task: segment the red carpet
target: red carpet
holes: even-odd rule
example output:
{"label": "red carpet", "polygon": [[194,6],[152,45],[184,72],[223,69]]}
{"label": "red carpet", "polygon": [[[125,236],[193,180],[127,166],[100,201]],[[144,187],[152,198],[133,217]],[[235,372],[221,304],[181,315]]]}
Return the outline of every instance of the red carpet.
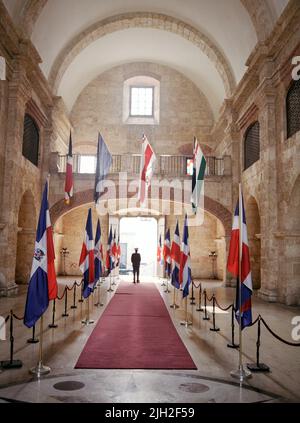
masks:
{"label": "red carpet", "polygon": [[119,286],[116,293],[107,307],[89,338],[79,358],[75,368],[128,369],[196,369],[194,362],[180,338],[172,322],[163,300],[154,284],[150,283],[133,284],[122,282]]}

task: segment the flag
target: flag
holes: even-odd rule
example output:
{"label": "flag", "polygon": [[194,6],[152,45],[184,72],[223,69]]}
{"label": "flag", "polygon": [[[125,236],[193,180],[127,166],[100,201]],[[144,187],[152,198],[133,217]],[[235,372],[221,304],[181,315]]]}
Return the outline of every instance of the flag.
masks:
{"label": "flag", "polygon": [[94,196],[94,200],[96,204],[99,198],[104,191],[103,184],[104,179],[108,173],[112,163],[112,156],[109,151],[100,133],[99,133],[98,137],[97,154],[97,159],[95,179]]}
{"label": "flag", "polygon": [[181,255],[180,242],[179,225],[177,220],[177,222],[174,237],[171,248],[171,257],[173,264],[173,268],[172,272],[171,281],[172,285],[178,289],[180,288],[179,272],[180,270],[180,259]]}
{"label": "flag", "polygon": [[170,276],[171,272],[171,246],[170,233],[170,229],[168,229],[165,235],[164,247],[163,254],[165,266],[165,270],[166,270],[168,276]]}
{"label": "flag", "polygon": [[119,266],[120,265],[121,251],[120,240],[120,236],[118,236],[117,249],[117,262],[116,266]]}
{"label": "flag", "polygon": [[192,195],[191,199],[193,211],[196,215],[198,206],[200,201],[201,195],[203,195],[204,180],[206,165],[206,160],[201,149],[199,144],[196,138],[194,138],[194,142],[193,165],[192,188]]}
{"label": "flag", "polygon": [[24,320],[24,324],[29,328],[33,326],[46,310],[50,300],[57,298],[57,284],[54,264],[55,258],[52,229],[50,219],[48,199],[48,181],[47,181],[44,189],[41,206],[39,218],[36,235],[35,248],[26,302]]}
{"label": "flag", "polygon": [[162,263],[161,264],[162,257],[162,247],[161,234],[160,234],[157,250],[157,263],[158,261],[161,265]]}
{"label": "flag", "polygon": [[191,282],[191,270],[190,257],[189,238],[188,225],[187,216],[185,216],[183,235],[181,250],[180,261],[180,270],[179,275],[180,285],[182,285],[183,291],[183,298],[189,295],[189,286]]}
{"label": "flag", "polygon": [[154,170],[154,164],[156,160],[156,157],[152,148],[145,134],[143,134],[142,139],[142,150],[140,168],[140,182],[139,187],[138,198],[142,207],[145,206],[147,197],[148,188],[150,185],[151,180]]}
{"label": "flag", "polygon": [[69,148],[67,158],[66,176],[65,183],[65,202],[66,204],[70,204],[70,199],[73,195],[73,166],[72,145],[72,140],[71,131],[70,133],[69,144]]}
{"label": "flag", "polygon": [[116,234],[116,230],[114,230],[114,236],[113,236],[111,252],[112,259],[115,265],[117,262],[117,251]]}
{"label": "flag", "polygon": [[96,231],[95,240],[94,256],[95,258],[95,283],[99,280],[102,275],[102,264],[103,266],[102,259],[102,253],[103,255],[101,240],[101,231],[100,220],[98,219]]}
{"label": "flag", "polygon": [[84,284],[83,287],[83,297],[86,298],[90,295],[93,290],[94,285],[95,281],[95,273],[94,250],[94,245],[92,223],[92,212],[90,207],[88,214],[85,231],[81,254],[79,262],[79,266],[83,275]]}
{"label": "flag", "polygon": [[[249,247],[247,233],[246,221],[244,205],[242,194],[240,192],[240,197],[235,210],[231,235],[227,265],[227,269],[231,274],[237,278],[236,301],[236,318],[239,323],[240,321],[240,288],[241,290],[241,328],[248,326],[252,323],[251,297],[252,295],[252,280],[250,266],[250,262]],[[241,231],[241,246],[242,244],[241,258],[241,284],[239,279],[240,241],[239,237]],[[241,221],[242,227],[240,232],[239,222],[240,220],[240,210],[242,210],[242,217]]]}
{"label": "flag", "polygon": [[106,259],[106,268],[108,272],[108,276],[113,268],[112,255],[112,251],[111,253],[113,239],[112,232],[112,227],[110,227],[110,230],[107,244]]}

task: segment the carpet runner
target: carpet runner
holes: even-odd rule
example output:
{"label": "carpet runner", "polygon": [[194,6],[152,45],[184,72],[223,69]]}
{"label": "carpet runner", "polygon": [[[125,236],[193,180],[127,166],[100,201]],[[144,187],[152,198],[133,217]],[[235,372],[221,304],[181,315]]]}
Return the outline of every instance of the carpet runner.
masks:
{"label": "carpet runner", "polygon": [[79,358],[75,368],[98,369],[196,369],[195,364],[178,334],[173,324],[169,314],[156,286],[152,283],[130,284],[125,282],[121,282],[116,292],[89,338]]}

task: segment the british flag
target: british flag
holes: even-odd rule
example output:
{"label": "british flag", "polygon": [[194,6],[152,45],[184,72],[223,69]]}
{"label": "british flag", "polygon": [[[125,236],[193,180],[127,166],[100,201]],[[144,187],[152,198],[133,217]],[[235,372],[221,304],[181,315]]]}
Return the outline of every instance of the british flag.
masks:
{"label": "british flag", "polygon": [[95,281],[95,274],[94,251],[94,245],[92,225],[92,212],[90,207],[88,214],[85,231],[81,254],[79,262],[79,266],[83,275],[84,284],[83,289],[83,297],[86,298],[90,295],[93,290]]}
{"label": "british flag", "polygon": [[[231,236],[227,266],[228,271],[237,278],[236,303],[235,310],[236,308],[236,318],[239,323],[241,322],[241,328],[248,326],[252,323],[252,307],[251,303],[252,289],[252,281],[250,265],[250,259],[245,212],[243,198],[242,194],[240,192],[240,198],[237,204],[234,215]],[[241,279],[239,276],[239,262],[241,259]],[[241,234],[241,258],[240,255],[240,232]],[[242,210],[242,217],[240,218],[240,210]],[[240,221],[241,219],[241,231],[240,228]],[[240,309],[241,311],[241,317],[240,314]]]}

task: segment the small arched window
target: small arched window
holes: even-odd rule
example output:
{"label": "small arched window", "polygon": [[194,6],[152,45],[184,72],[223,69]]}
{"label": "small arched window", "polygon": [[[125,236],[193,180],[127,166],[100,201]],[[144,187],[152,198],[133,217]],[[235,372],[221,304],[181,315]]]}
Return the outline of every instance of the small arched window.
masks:
{"label": "small arched window", "polygon": [[23,141],[22,152],[23,156],[36,166],[38,166],[39,142],[39,131],[38,127],[35,122],[29,114],[25,114],[24,121]]}
{"label": "small arched window", "polygon": [[260,156],[260,126],[258,121],[257,121],[251,125],[247,130],[245,134],[244,145],[244,171],[248,168],[254,163],[259,160]]}
{"label": "small arched window", "polygon": [[289,138],[295,134],[296,132],[300,131],[300,80],[296,81],[294,80],[291,85],[288,91],[286,99],[287,126],[287,138]]}

